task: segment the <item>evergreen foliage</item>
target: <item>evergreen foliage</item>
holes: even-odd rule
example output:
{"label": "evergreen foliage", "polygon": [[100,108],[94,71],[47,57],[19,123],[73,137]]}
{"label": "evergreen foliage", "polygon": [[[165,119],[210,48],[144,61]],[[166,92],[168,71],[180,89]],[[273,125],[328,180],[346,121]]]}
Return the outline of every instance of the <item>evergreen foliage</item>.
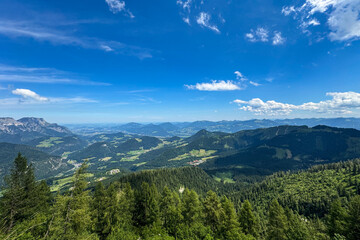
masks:
{"label": "evergreen foliage", "polygon": [[[53,201],[45,181],[35,182],[32,166],[27,164],[26,158],[19,154],[15,161],[11,174],[6,179],[7,184],[1,199],[1,239],[63,239],[67,240],[88,239],[113,240],[117,239],[136,240],[142,239],[181,240],[189,239],[196,240],[243,240],[266,239],[276,240],[359,239],[360,233],[360,197],[358,190],[359,160],[320,166],[296,173],[277,173],[260,183],[229,195],[228,188],[217,187],[218,192],[210,190],[205,194],[199,194],[194,190],[163,184],[167,179],[160,180],[160,175],[168,176],[172,173],[191,173],[189,169],[157,171],[147,171],[145,176],[154,181],[142,182],[139,187],[137,178],[132,175],[129,182],[115,181],[105,186],[99,181],[93,192],[89,190],[86,175],[86,162],[74,174],[71,188],[63,194],[58,193]],[[302,195],[305,199],[300,201],[296,194]],[[304,181],[307,186],[298,185]],[[329,181],[335,184],[327,187]],[[295,186],[303,188],[295,190]],[[251,196],[250,190],[255,190]],[[249,201],[244,197],[250,196]],[[173,176],[172,179],[181,179]],[[162,185],[161,189],[156,184]],[[308,203],[307,208],[303,203]],[[273,189],[279,189],[270,193]],[[317,182],[318,188],[314,187]]]}

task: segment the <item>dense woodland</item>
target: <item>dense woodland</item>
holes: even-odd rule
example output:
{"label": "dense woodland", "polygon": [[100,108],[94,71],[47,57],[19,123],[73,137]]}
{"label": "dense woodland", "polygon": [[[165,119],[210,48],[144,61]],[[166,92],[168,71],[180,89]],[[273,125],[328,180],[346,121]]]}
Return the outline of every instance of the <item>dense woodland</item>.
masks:
{"label": "dense woodland", "polygon": [[[6,186],[2,191],[1,206],[1,239],[183,239],[227,239],[231,240],[244,239],[345,239],[354,240],[360,238],[360,161],[356,160],[340,163],[316,166],[306,170],[294,173],[288,172],[278,172],[259,183],[249,184],[230,184],[216,183],[207,178],[203,171],[195,167],[187,168],[146,171],[104,184],[100,182],[93,188],[89,187],[85,175],[87,165],[83,164],[74,175],[71,189],[63,193],[52,194],[45,181],[35,181],[34,169],[20,153],[15,162],[10,175],[5,178]],[[180,182],[184,182],[184,188],[178,188]]]}

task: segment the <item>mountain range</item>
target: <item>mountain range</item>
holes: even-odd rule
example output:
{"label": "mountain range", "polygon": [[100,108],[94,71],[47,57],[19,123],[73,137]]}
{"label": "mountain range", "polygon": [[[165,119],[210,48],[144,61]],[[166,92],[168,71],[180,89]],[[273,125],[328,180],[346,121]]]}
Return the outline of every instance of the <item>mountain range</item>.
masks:
{"label": "mountain range", "polygon": [[[74,169],[86,160],[89,165],[89,171],[92,175],[92,181],[98,181],[110,178],[117,174],[148,169],[166,168],[188,166],[197,166],[203,169],[216,179],[231,182],[241,176],[264,176],[280,170],[293,170],[302,169],[321,163],[330,163],[360,157],[360,131],[356,129],[360,127],[360,120],[355,118],[323,119],[261,120],[237,121],[223,121],[219,122],[201,121],[189,123],[175,123],[147,124],[132,123],[100,129],[92,128],[93,133],[88,132],[84,135],[84,126],[74,130],[74,125],[70,127],[75,133],[66,128],[56,124],[51,124],[42,119],[32,118],[24,118],[17,120],[10,118],[1,118],[0,127],[0,156],[0,177],[9,173],[12,162],[18,152],[23,153],[35,167],[37,178],[54,178],[60,183],[72,173],[68,170]],[[311,127],[299,124],[304,123],[310,125],[325,122],[329,125],[346,126],[352,126],[356,128],[341,128],[322,125]],[[110,132],[119,128],[124,132]],[[172,136],[176,133],[185,133],[179,136]],[[243,128],[247,130],[234,131]]]}
{"label": "mountain range", "polygon": [[182,122],[175,122],[171,123],[169,122],[154,124],[155,123],[147,124],[134,123],[120,124],[71,124],[65,125],[76,134],[85,135],[94,135],[104,133],[112,133],[121,132],[131,134],[160,137],[168,137],[175,136],[188,137],[193,135],[203,129],[214,132],[218,131],[221,132],[232,133],[244,130],[263,128],[267,128],[276,126],[287,125],[300,126],[305,125],[311,127],[319,125],[325,125],[333,127],[346,128],[354,128],[360,130],[360,118],[313,118],[303,119],[297,118],[299,119],[279,119],[275,120],[265,119],[257,119],[242,121],[237,120],[231,121],[220,121],[216,122],[208,121]]}
{"label": "mountain range", "polygon": [[0,142],[23,143],[32,140],[36,138],[48,136],[55,137],[62,137],[72,135],[71,131],[65,127],[59,125],[46,122],[43,118],[36,118],[30,117],[22,118],[18,120],[12,118],[6,117],[4,118],[0,118]]}

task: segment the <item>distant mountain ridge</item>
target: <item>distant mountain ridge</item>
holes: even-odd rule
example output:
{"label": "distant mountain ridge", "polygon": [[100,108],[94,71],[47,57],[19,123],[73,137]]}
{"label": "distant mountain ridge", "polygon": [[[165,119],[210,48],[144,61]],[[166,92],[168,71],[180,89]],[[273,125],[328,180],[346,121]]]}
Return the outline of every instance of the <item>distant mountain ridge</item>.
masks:
{"label": "distant mountain ridge", "polygon": [[86,124],[79,124],[67,125],[71,130],[79,134],[90,134],[123,132],[129,134],[133,134],[158,137],[170,137],[174,136],[189,137],[195,134],[202,129],[213,132],[219,132],[234,133],[239,131],[280,126],[284,125],[301,126],[305,125],[311,127],[319,125],[324,125],[341,128],[352,128],[360,130],[360,118],[310,118],[302,119],[298,118],[296,119],[255,119],[242,121],[238,120],[230,121],[216,121],[218,122],[208,121],[182,122],[175,122],[171,123],[169,122],[154,124],[155,123],[147,124],[134,123],[120,124],[110,124],[100,125],[92,124],[88,125]]}
{"label": "distant mountain ridge", "polygon": [[0,118],[0,141],[8,142],[13,143],[22,143],[38,138],[48,136],[57,137],[61,137],[73,135],[73,133],[67,128],[54,123],[50,123],[46,122],[43,118],[28,117],[17,120],[7,117],[3,117],[5,118]]}

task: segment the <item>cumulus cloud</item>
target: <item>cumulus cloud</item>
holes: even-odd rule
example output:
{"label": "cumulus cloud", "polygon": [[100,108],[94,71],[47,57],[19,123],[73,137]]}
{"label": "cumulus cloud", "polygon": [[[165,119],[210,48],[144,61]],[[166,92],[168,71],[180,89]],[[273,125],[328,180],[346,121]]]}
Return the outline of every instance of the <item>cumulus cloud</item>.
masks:
{"label": "cumulus cloud", "polygon": [[281,45],[285,43],[285,38],[283,37],[282,36],[281,32],[279,32],[275,31],[274,34],[272,41],[272,44],[275,45]]}
{"label": "cumulus cloud", "polygon": [[302,103],[304,104],[299,105],[277,102],[273,100],[267,101],[265,102],[259,98],[255,98],[248,101],[244,101],[239,99],[234,100],[233,102],[238,104],[240,109],[246,111],[252,112],[256,115],[287,115],[296,110],[307,111],[311,111],[319,113],[346,114],[352,113],[353,109],[360,109],[360,93],[352,92],[330,92],[325,95],[332,98],[329,100],[321,101],[316,103],[312,102]]}
{"label": "cumulus cloud", "polygon": [[15,95],[18,95],[26,99],[31,99],[36,101],[43,102],[49,101],[49,99],[45,97],[43,97],[32,91],[28,89],[16,89],[11,92]]}
{"label": "cumulus cloud", "polygon": [[210,20],[211,18],[210,14],[209,14],[205,12],[200,12],[199,16],[197,17],[196,22],[201,26],[209,29],[217,33],[220,33],[220,31],[216,25],[210,24]]}
{"label": "cumulus cloud", "polygon": [[194,85],[185,85],[185,87],[192,90],[207,91],[224,91],[241,90],[246,89],[248,85],[249,84],[256,87],[261,86],[261,84],[253,81],[248,81],[248,79],[244,74],[239,71],[235,71],[234,73],[236,77],[236,80],[212,80],[211,82],[207,83],[197,83]]}
{"label": "cumulus cloud", "polygon": [[127,14],[130,18],[134,18],[134,15],[127,9],[126,9],[125,5],[125,1],[115,0],[105,0],[109,7],[109,9],[112,13],[117,14],[115,13],[123,12]]}
{"label": "cumulus cloud", "polygon": [[241,88],[238,84],[230,80],[224,81],[226,80],[213,80],[212,82],[208,83],[198,83],[195,85],[184,85],[189,89],[203,91],[225,91],[240,90]]}
{"label": "cumulus cloud", "polygon": [[358,40],[360,37],[360,0],[306,0],[305,2],[297,7],[293,6],[289,6],[283,7],[282,12],[285,16],[293,14],[295,18],[299,20],[301,26],[306,32],[308,27],[320,25],[320,22],[316,19],[311,19],[316,13],[321,14],[325,17],[330,31],[328,35],[331,41],[347,41]]}
{"label": "cumulus cloud", "polygon": [[233,103],[237,103],[240,107],[241,110],[248,111],[252,112],[257,115],[285,115],[290,114],[293,108],[293,105],[289,104],[280,103],[272,100],[268,101],[265,102],[258,98],[254,98],[249,101],[245,101],[237,99],[233,101],[235,102]]}

